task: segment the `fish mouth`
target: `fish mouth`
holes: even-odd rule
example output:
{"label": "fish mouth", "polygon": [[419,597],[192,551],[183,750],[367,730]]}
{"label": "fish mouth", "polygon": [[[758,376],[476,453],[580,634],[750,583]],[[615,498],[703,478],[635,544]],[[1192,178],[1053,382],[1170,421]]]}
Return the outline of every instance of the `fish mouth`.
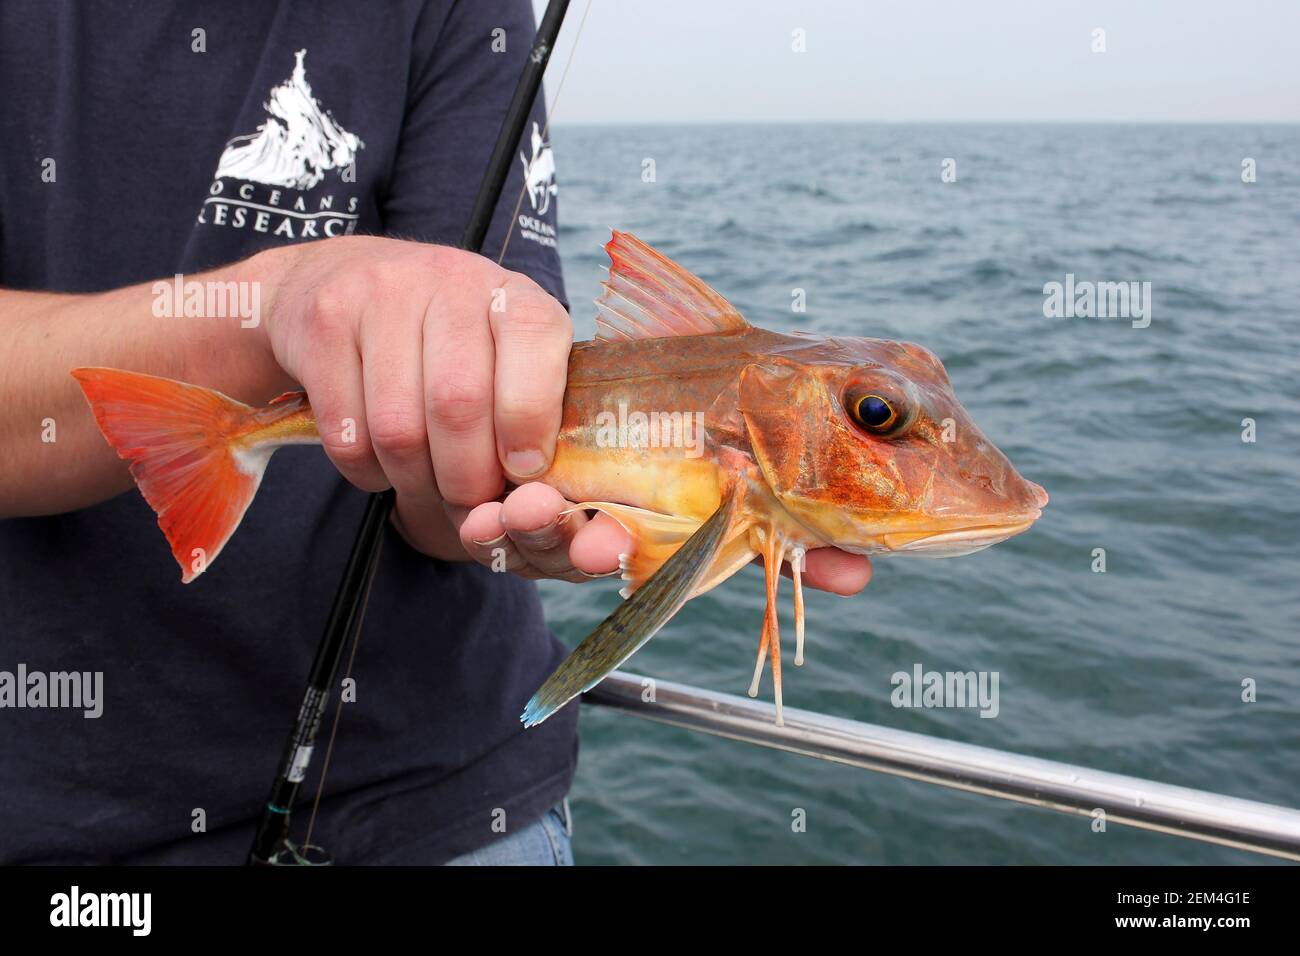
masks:
{"label": "fish mouth", "polygon": [[977,552],[1025,531],[1041,516],[1041,508],[1031,512],[1009,516],[998,521],[955,528],[899,531],[884,534],[879,540],[885,552],[930,557],[953,557]]}

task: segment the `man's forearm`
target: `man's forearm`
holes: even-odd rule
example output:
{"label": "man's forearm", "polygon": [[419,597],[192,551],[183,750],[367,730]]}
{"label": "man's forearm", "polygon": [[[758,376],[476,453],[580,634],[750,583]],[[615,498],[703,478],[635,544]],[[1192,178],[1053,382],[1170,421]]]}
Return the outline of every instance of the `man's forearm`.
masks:
{"label": "man's forearm", "polygon": [[[125,465],[105,443],[70,370],[79,366],[109,366],[174,378],[210,387],[247,402],[264,402],[292,384],[274,360],[264,330],[280,276],[294,252],[293,247],[266,252],[212,272],[184,277],[185,282],[255,283],[260,309],[256,322],[238,317],[185,317],[185,301],[167,302],[152,281],[95,295],[0,290],[0,466],[0,517],[60,513],[93,504],[118,494],[132,485]],[[172,286],[172,276],[159,279]]]}

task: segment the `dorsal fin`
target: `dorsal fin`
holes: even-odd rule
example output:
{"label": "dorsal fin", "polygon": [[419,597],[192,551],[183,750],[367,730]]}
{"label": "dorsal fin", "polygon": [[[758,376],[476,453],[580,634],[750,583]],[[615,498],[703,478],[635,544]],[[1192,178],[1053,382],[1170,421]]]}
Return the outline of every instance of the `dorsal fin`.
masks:
{"label": "dorsal fin", "polygon": [[742,330],[750,326],[730,303],[701,280],[629,233],[614,231],[605,248],[611,259],[608,279],[603,283],[603,294],[595,301],[598,309],[596,340],[607,342]]}

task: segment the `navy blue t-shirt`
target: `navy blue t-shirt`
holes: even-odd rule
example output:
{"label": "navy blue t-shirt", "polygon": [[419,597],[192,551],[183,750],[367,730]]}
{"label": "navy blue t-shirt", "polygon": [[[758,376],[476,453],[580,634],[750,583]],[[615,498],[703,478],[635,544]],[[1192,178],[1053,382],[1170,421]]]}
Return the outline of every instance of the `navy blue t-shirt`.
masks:
{"label": "navy blue t-shirt", "polygon": [[[352,232],[457,244],[535,30],[530,2],[255,0],[159,3],[8,0],[0,6],[0,286],[87,293],[209,268],[279,245]],[[0,862],[243,862],[365,503],[316,447],[290,447],[274,456],[255,501],[220,559],[194,584],[183,586],[153,514],[136,491],[75,513],[0,522],[0,672],[102,672],[102,714],[91,719],[74,709],[0,707]],[[357,701],[345,706],[314,838],[344,863],[439,862],[525,826],[567,793],[576,762],[576,707],[527,732],[517,719],[527,699],[565,654],[546,628],[533,584],[473,564],[436,562],[413,551],[389,528],[354,668]],[[550,162],[531,127],[522,143],[484,250],[499,251],[529,166],[533,172],[504,261],[563,299]],[[314,788],[320,753],[304,792]]]}

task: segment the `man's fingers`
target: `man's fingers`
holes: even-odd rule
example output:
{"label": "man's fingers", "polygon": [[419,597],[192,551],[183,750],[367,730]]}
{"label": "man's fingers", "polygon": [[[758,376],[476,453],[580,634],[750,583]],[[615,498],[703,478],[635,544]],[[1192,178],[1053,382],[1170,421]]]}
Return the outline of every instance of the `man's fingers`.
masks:
{"label": "man's fingers", "polygon": [[[863,590],[871,579],[873,572],[871,562],[866,556],[853,554],[834,548],[827,547],[807,551],[805,561],[805,569],[801,576],[802,582],[814,588],[845,596],[851,596]],[[789,577],[791,572],[786,564],[782,573]]]}
{"label": "man's fingers", "polygon": [[[389,482],[405,500],[404,520],[416,517],[419,510],[428,510],[429,516],[443,519],[435,484],[426,425],[419,317],[424,307],[420,300],[402,301],[401,295],[380,297],[367,309],[360,325],[359,338],[364,384],[367,430],[377,458]],[[389,322],[376,310],[388,310]],[[404,312],[407,322],[394,320]]]}
{"label": "man's fingers", "polygon": [[[468,510],[463,519],[459,523],[459,533],[462,544],[478,559],[482,552],[481,548],[494,543],[506,534],[501,523],[500,516],[501,502],[490,501]],[[448,513],[452,513],[453,508],[448,508]],[[452,521],[456,520],[452,514]]]}
{"label": "man's fingers", "polygon": [[572,505],[551,487],[537,483],[529,483],[516,490],[503,502],[488,502],[469,511],[460,527],[460,542],[473,559],[498,571],[506,570],[531,578],[554,578],[572,581],[585,581],[591,576],[574,567],[569,557],[570,545],[576,535],[590,524],[581,512],[568,512]]}
{"label": "man's fingers", "polygon": [[471,507],[498,496],[503,484],[493,425],[494,346],[492,336],[484,317],[488,304],[479,290],[449,288],[434,301],[425,317],[423,347],[425,410],[431,457],[440,494],[451,504]]}
{"label": "man's fingers", "polygon": [[525,276],[509,272],[501,287],[494,291],[488,315],[495,345],[494,420],[498,456],[510,479],[519,482],[538,476],[548,468],[554,454],[556,435],[560,426],[569,352],[572,342],[572,323],[560,303]]}
{"label": "man's fingers", "polygon": [[442,507],[429,508],[427,501],[413,502],[405,496],[398,494],[393,522],[395,528],[411,547],[425,555],[447,561],[463,561],[469,556],[459,539],[457,526]]}
{"label": "man's fingers", "polygon": [[512,542],[531,567],[544,576],[569,580],[581,580],[584,576],[579,573],[570,560],[569,547],[574,535],[586,522],[585,514],[567,512],[572,505],[552,487],[538,483],[528,483],[513,491],[504,501],[500,514],[502,526]]}
{"label": "man's fingers", "polygon": [[365,394],[360,357],[352,340],[340,337],[338,342],[324,344],[302,375],[301,383],[310,396],[324,450],[346,480],[365,491],[377,492],[387,489],[390,484],[375,455],[369,436],[365,411]]}
{"label": "man's fingers", "polygon": [[631,552],[633,545],[632,538],[620,524],[606,514],[599,513],[582,527],[574,537],[569,550],[571,562],[575,567],[589,575],[608,574],[619,569],[619,555]]}
{"label": "man's fingers", "polygon": [[507,535],[501,521],[500,514],[502,506],[500,502],[490,501],[471,509],[459,529],[460,542],[470,556],[479,563],[499,571],[519,571],[527,564]]}

